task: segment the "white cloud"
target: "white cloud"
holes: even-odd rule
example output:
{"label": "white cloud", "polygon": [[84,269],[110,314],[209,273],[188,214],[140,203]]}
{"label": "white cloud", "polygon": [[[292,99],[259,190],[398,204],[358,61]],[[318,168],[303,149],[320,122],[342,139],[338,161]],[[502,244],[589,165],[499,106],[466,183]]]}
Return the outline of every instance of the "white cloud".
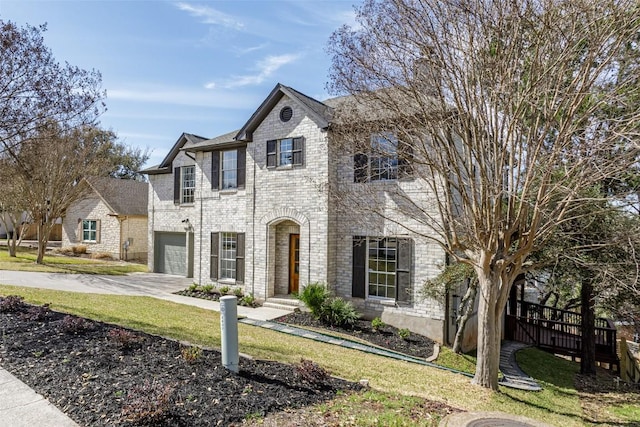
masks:
{"label": "white cloud", "polygon": [[297,60],[301,56],[296,54],[285,54],[287,55],[271,56],[267,57],[256,64],[257,71],[256,74],[239,76],[234,77],[223,86],[226,88],[233,88],[251,85],[256,85],[261,83],[275,73],[279,69],[284,66]]}
{"label": "white cloud", "polygon": [[209,82],[204,85],[205,89],[209,89],[210,90],[215,88],[216,87],[216,83],[214,82]]}
{"label": "white cloud", "polygon": [[241,30],[245,27],[243,23],[232,16],[207,6],[194,5],[182,2],[180,2],[175,4],[177,8],[190,14],[198,18],[201,18],[203,23],[207,24],[224,26],[223,27],[237,30]]}
{"label": "white cloud", "polygon": [[267,42],[262,44],[245,48],[240,48],[236,49],[236,52],[238,56],[242,56],[256,51],[261,50],[267,47],[268,46]]}

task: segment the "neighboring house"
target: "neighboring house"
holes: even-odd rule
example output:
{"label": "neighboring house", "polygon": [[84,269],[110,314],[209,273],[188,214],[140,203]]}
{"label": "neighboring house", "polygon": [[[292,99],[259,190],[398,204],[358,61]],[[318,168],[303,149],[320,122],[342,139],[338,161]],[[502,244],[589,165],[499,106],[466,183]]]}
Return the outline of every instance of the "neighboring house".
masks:
{"label": "neighboring house", "polygon": [[129,180],[100,177],[85,179],[81,185],[89,186],[86,196],[72,205],[67,211],[63,221],[62,246],[86,245],[89,253],[108,253],[115,259],[147,261],[148,248],[148,214],[147,209],[149,192],[147,183]]}
{"label": "neighboring house", "polygon": [[[425,186],[413,179],[403,179],[397,159],[386,159],[342,154],[331,145],[331,119],[336,100],[320,102],[279,83],[240,129],[212,139],[183,133],[160,164],[142,172],[149,174],[149,266],[152,271],[193,277],[195,283],[237,286],[263,300],[300,291],[305,285],[315,282],[326,283],[335,294],[348,299],[369,317],[380,316],[384,322],[421,333],[441,342],[449,335],[450,317],[445,314],[445,304],[431,299],[423,300],[419,294],[422,284],[439,273],[446,262],[445,253],[438,245],[409,233],[397,223],[408,223],[425,236],[433,232],[409,218],[395,215],[390,221],[359,211],[359,206],[343,207],[325,191],[330,186],[357,193],[367,186],[377,186],[383,194],[400,188],[404,196],[423,198]],[[371,203],[392,203],[390,196]],[[372,143],[376,143],[376,135],[365,135]]]}

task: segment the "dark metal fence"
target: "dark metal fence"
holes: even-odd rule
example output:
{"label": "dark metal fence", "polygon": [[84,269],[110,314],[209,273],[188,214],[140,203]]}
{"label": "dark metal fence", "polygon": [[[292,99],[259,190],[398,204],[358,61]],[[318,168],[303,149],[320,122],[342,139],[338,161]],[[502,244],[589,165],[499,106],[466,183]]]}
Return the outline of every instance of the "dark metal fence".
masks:
{"label": "dark metal fence", "polygon": [[[508,306],[505,328],[505,339],[528,343],[545,350],[574,357],[580,355],[583,340],[581,322],[582,318],[581,314],[565,310],[558,309],[524,301],[518,301],[513,305]],[[610,320],[602,318],[597,318],[595,331],[596,337],[596,361],[617,364],[616,343],[616,328]]]}

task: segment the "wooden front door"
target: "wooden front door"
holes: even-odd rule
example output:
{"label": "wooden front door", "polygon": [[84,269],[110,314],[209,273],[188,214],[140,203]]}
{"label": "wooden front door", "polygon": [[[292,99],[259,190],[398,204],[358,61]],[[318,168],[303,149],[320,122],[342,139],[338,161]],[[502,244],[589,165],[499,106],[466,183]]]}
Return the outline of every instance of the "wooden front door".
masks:
{"label": "wooden front door", "polygon": [[300,250],[300,234],[290,234],[289,251],[289,293],[297,293],[299,289],[299,272]]}

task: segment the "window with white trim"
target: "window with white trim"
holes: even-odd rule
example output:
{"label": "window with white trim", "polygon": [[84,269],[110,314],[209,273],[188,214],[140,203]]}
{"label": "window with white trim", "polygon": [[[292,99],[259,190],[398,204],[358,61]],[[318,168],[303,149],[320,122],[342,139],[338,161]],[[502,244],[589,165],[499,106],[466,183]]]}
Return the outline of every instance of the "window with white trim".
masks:
{"label": "window with white trim", "polygon": [[233,189],[238,187],[238,154],[237,150],[229,150],[221,152],[221,182],[222,184],[221,189]]}
{"label": "window with white trim", "polygon": [[368,269],[367,282],[368,296],[395,299],[396,295],[396,272],[397,250],[397,239],[393,238],[368,238]]}
{"label": "window with white trim", "polygon": [[304,164],[304,137],[297,137],[295,138],[286,138],[278,140],[271,140],[267,141],[267,149],[266,153],[267,161],[267,167],[270,168],[292,166],[300,166]]}
{"label": "window with white trim", "polygon": [[211,239],[210,268],[210,276],[212,280],[222,280],[226,282],[233,281],[237,284],[244,283],[244,267],[245,233],[227,232],[211,232]]}
{"label": "window with white trim", "polygon": [[395,237],[375,236],[371,237],[353,236],[353,245],[352,297],[361,298],[392,300],[402,303],[411,303],[413,294],[411,277],[412,273],[413,245],[412,239],[403,237]]}
{"label": "window with white trim", "polygon": [[97,221],[95,220],[82,220],[82,242],[97,242],[97,232],[98,234]]}
{"label": "window with white trim", "polygon": [[226,232],[224,233],[220,233],[220,279],[229,279],[236,280],[236,265],[237,243],[237,234]]}
{"label": "window with white trim", "polygon": [[181,174],[181,185],[180,196],[181,194],[180,203],[183,204],[190,204],[194,203],[195,195],[195,166],[184,166],[180,168]]}
{"label": "window with white trim", "polygon": [[400,143],[395,135],[388,132],[372,134],[370,139],[368,152],[356,154],[353,159],[354,161],[354,182],[389,181],[396,180],[400,178],[406,178],[411,176],[411,168],[409,162],[411,155],[411,147],[407,144]]}

